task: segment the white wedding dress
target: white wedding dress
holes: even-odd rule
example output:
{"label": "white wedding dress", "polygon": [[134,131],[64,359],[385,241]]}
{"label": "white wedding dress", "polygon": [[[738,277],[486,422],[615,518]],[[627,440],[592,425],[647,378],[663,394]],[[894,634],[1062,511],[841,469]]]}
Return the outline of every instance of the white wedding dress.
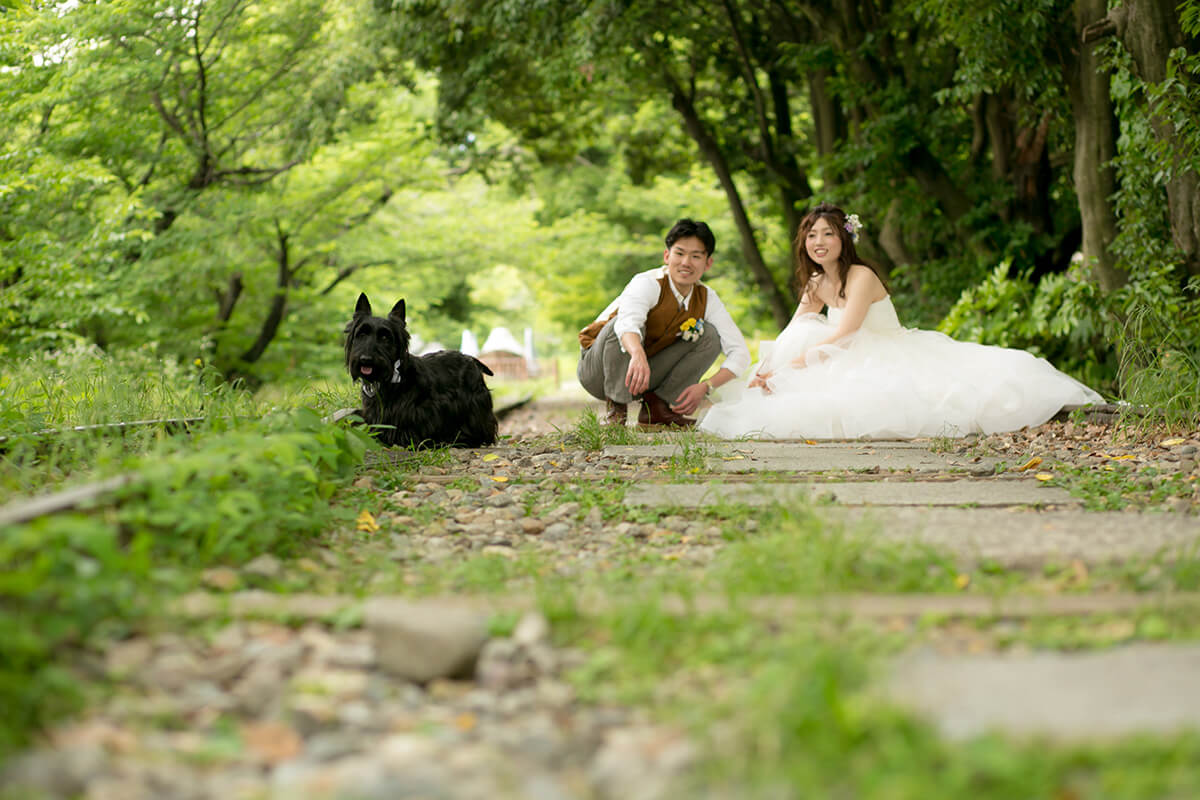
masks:
{"label": "white wedding dress", "polygon": [[[890,297],[872,303],[860,329],[834,345],[821,346],[814,354],[808,351],[836,330],[841,309],[831,308],[828,315],[807,314],[794,318],[775,341],[760,345],[762,360],[747,375],[774,370],[770,394],[741,382],[727,384],[717,394],[715,404],[700,421],[699,429],[727,438],[793,439],[904,438],[994,433],[1045,423],[1065,405],[1104,402],[1096,392],[1026,351],[957,341],[939,332],[901,327]],[[791,360],[809,352],[809,366],[797,369],[789,366]]]}

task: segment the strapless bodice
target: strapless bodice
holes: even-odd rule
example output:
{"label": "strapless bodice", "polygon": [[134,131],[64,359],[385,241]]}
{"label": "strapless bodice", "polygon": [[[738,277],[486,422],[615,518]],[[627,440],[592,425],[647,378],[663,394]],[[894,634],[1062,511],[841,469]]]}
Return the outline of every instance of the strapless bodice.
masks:
{"label": "strapless bodice", "polygon": [[[901,326],[893,304],[889,296],[871,304],[861,326],[863,329],[878,332],[898,330]],[[836,327],[845,309],[830,307],[828,311],[828,321]]]}

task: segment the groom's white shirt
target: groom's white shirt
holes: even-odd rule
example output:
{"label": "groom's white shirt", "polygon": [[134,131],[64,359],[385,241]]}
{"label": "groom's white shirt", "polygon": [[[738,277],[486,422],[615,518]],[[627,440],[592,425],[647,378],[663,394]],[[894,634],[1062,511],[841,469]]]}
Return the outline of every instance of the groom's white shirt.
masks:
{"label": "groom's white shirt", "polygon": [[[629,332],[637,333],[644,341],[645,335],[645,322],[650,309],[657,304],[660,294],[659,280],[666,275],[669,287],[682,308],[690,301],[691,291],[686,295],[681,294],[669,276],[666,265],[634,275],[619,296],[596,319],[605,319],[619,309],[614,325],[614,331],[618,338]],[[743,336],[723,303],[715,291],[706,285],[708,293],[704,319],[706,324],[711,324],[718,334],[725,359],[721,366],[728,369],[737,377],[751,364],[751,357]]]}

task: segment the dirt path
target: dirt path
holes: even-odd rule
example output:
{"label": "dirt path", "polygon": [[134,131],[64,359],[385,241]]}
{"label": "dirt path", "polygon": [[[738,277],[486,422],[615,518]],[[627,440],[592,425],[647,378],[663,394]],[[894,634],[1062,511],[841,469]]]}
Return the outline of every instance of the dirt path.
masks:
{"label": "dirt path", "polygon": [[[574,395],[528,404],[503,420],[504,441],[496,448],[423,454],[391,453],[362,474],[349,498],[359,517],[292,562],[263,556],[237,570],[210,570],[204,588],[154,630],[110,642],[93,661],[77,666],[82,679],[108,681],[88,713],[51,731],[43,745],[9,764],[4,783],[50,798],[455,798],[579,800],[678,797],[676,784],[705,758],[696,738],[642,708],[581,697],[579,675],[596,669],[588,648],[563,646],[540,611],[539,586],[572,592],[582,617],[612,615],[638,600],[636,592],[599,594],[605,574],[622,571],[641,581],[686,574],[702,586],[711,565],[740,568],[725,557],[734,543],[769,535],[780,520],[799,519],[796,536],[840,535],[865,524],[869,539],[856,556],[869,563],[872,547],[935,547],[946,556],[928,562],[946,575],[940,595],[917,554],[919,591],[857,589],[854,595],[763,596],[746,604],[747,620],[765,614],[784,625],[837,611],[933,647],[935,657],[920,662],[924,682],[942,666],[970,676],[959,656],[996,655],[1035,619],[1103,614],[1116,640],[1137,639],[1148,607],[1196,608],[1161,566],[1142,593],[1105,566],[1162,553],[1166,560],[1195,558],[1197,434],[1116,436],[1106,427],[1056,423],[1031,431],[965,440],[894,443],[717,443],[686,436],[631,434],[631,441],[590,449],[568,433],[595,401]],[[1124,476],[1129,502],[1153,512],[1088,512],[1088,495],[1069,494],[1071,469],[1086,477]],[[1058,731],[1071,729],[1032,667],[1028,684],[1004,699],[1009,716],[1024,687]],[[1017,594],[994,606],[985,588],[989,563],[1016,569]],[[1200,697],[1194,688],[1177,690],[1170,721],[1188,723]],[[684,617],[716,610],[725,599],[714,595],[711,609],[695,597],[667,610]],[[969,730],[985,729],[990,719],[966,694],[957,703],[972,709]],[[675,691],[702,691],[681,676],[662,677]],[[1154,657],[1164,671],[1187,669],[1190,660]],[[965,496],[994,498],[988,509],[961,500]],[[688,797],[739,797],[738,790],[715,791]],[[996,620],[996,629],[963,624],[963,619]],[[1052,663],[1044,680],[1059,680],[1062,672]],[[1115,689],[1097,678],[1097,692]]]}

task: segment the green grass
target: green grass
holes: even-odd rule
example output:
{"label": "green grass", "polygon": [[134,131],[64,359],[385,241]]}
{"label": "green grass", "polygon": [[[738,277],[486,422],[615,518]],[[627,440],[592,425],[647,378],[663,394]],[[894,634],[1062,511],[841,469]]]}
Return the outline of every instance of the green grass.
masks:
{"label": "green grass", "polygon": [[[561,640],[589,652],[591,658],[570,676],[582,699],[592,703],[638,705],[687,729],[704,750],[691,784],[677,788],[677,797],[702,796],[716,785],[739,797],[846,797],[863,798],[1190,797],[1200,789],[1200,736],[1136,737],[1116,744],[1079,747],[985,735],[962,743],[944,740],[926,723],[881,701],[871,680],[883,671],[887,656],[906,643],[867,627],[811,618],[765,621],[731,610],[715,613],[668,611],[651,585],[628,603],[605,614],[585,618],[564,596],[547,596],[542,604]],[[1045,635],[1049,644],[1077,644],[1066,632],[1038,630],[1027,636]],[[1137,623],[1134,629],[1155,632],[1155,623]]]}
{"label": "green grass", "polygon": [[603,450],[606,446],[644,444],[645,440],[634,430],[625,426],[604,425],[592,409],[586,409],[581,415],[574,428],[562,434],[562,443],[568,447],[578,447],[592,451]]}
{"label": "green grass", "polygon": [[[201,570],[216,564],[240,564],[264,552],[285,558],[302,553],[335,516],[329,501],[337,487],[349,481],[370,443],[360,432],[323,423],[317,410],[265,408],[239,389],[207,388],[204,372],[138,356],[117,360],[86,354],[27,361],[4,373],[0,421],[10,438],[0,456],[0,503],[68,484],[84,483],[115,474],[134,476],[131,483],[83,509],[45,516],[0,531],[0,691],[0,759],[42,723],[73,708],[80,695],[66,665],[96,637],[116,635],[160,612],[168,597],[196,588]],[[210,420],[176,436],[161,428],[37,437],[25,435],[44,428],[139,418],[204,415]]]}
{"label": "green grass", "polygon": [[1120,357],[1119,372],[1123,399],[1132,405],[1145,407],[1150,413],[1125,414],[1122,423],[1140,429],[1167,427],[1192,431],[1200,426],[1200,345],[1196,336],[1200,328],[1200,302],[1196,295],[1197,284],[1194,278],[1190,294],[1173,308],[1163,308],[1159,302],[1137,302],[1128,309],[1118,345]]}
{"label": "green grass", "polygon": [[1115,465],[1083,466],[1059,464],[1054,467],[1055,477],[1050,483],[1064,488],[1073,496],[1082,500],[1086,509],[1094,511],[1113,511],[1131,508],[1161,511],[1173,511],[1175,501],[1190,500],[1196,496],[1196,480],[1178,471],[1167,470],[1154,466],[1139,467],[1124,463]]}

